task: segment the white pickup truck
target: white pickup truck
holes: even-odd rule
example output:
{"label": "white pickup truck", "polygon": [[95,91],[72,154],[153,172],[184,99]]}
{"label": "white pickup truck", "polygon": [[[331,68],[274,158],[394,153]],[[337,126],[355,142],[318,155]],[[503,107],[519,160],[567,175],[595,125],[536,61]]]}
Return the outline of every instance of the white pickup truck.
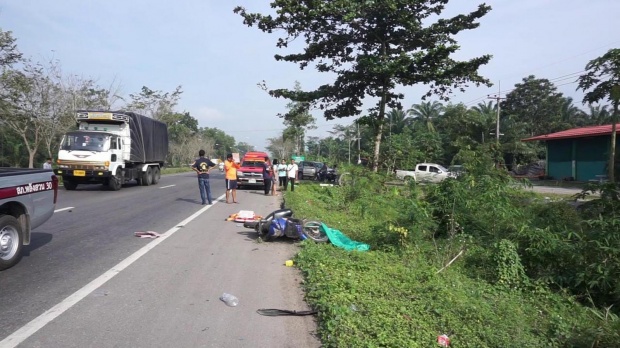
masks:
{"label": "white pickup truck", "polygon": [[58,190],[58,179],[50,169],[0,168],[0,271],[12,267],[22,258],[22,246],[30,244],[31,230],[41,225],[49,219],[54,213]]}
{"label": "white pickup truck", "polygon": [[455,175],[450,172],[444,167],[438,164],[432,163],[421,163],[416,165],[415,169],[407,170],[396,170],[395,173],[397,178],[406,181],[412,181],[423,183],[435,183],[440,182],[444,180],[449,177],[455,177]]}

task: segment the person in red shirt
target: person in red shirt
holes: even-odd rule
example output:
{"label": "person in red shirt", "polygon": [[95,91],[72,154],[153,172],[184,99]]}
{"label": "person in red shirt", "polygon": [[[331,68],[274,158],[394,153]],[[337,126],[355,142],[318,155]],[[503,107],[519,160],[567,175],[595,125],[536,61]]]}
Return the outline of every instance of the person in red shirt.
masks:
{"label": "person in red shirt", "polygon": [[233,161],[233,154],[228,154],[227,159],[224,166],[225,171],[226,193],[226,203],[229,204],[229,193],[233,194],[232,195],[232,199],[233,203],[238,203],[236,199],[237,179],[237,171],[240,167],[240,164]]}

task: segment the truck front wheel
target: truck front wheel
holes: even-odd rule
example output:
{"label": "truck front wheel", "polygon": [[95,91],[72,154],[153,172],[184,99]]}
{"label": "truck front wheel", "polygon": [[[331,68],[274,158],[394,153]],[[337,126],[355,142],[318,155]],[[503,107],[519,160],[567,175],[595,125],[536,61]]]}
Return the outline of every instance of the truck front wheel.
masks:
{"label": "truck front wheel", "polygon": [[66,177],[63,177],[63,185],[66,190],[74,190],[76,189],[78,184],[71,180]]}
{"label": "truck front wheel", "polygon": [[22,233],[21,226],[15,217],[8,215],[2,215],[0,218],[0,270],[4,270],[9,268],[16,264],[20,260],[22,255],[21,251],[22,247]]}
{"label": "truck front wheel", "polygon": [[117,169],[116,174],[116,175],[110,177],[108,186],[110,190],[115,191],[117,191],[121,189],[122,185],[122,173],[120,169]]}

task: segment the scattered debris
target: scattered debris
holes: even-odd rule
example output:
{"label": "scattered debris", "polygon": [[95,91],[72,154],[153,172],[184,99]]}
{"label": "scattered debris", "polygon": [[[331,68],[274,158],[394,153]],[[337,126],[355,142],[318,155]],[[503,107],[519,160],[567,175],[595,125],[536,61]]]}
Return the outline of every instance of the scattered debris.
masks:
{"label": "scattered debris", "polygon": [[319,312],[315,310],[297,311],[293,310],[271,309],[258,309],[257,312],[258,314],[266,316],[302,316],[313,315],[318,313]]}
{"label": "scattered debris", "polygon": [[439,336],[438,335],[437,342],[438,344],[443,347],[448,347],[450,344],[450,340],[448,336],[444,334]]}
{"label": "scattered debris", "polygon": [[263,217],[258,215],[257,215],[252,211],[244,210],[242,210],[237,213],[236,213],[229,215],[229,217],[225,219],[225,221],[229,221],[242,222],[259,220]]}
{"label": "scattered debris", "polygon": [[134,236],[142,238],[157,238],[161,236],[162,235],[158,233],[153,231],[146,231],[144,232],[134,232]]}
{"label": "scattered debris", "polygon": [[292,267],[294,264],[295,263],[291,260],[287,260],[286,259],[285,264],[288,267]]}
{"label": "scattered debris", "polygon": [[227,305],[231,307],[233,307],[237,306],[239,302],[238,298],[231,294],[225,293],[223,293],[221,297],[220,295],[220,300],[224,302]]}

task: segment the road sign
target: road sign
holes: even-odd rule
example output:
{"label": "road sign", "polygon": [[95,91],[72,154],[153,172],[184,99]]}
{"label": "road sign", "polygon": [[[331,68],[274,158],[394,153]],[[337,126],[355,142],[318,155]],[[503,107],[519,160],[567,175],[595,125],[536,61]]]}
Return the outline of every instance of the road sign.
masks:
{"label": "road sign", "polygon": [[292,158],[294,160],[297,162],[303,161],[305,160],[305,156],[297,156],[293,155]]}

